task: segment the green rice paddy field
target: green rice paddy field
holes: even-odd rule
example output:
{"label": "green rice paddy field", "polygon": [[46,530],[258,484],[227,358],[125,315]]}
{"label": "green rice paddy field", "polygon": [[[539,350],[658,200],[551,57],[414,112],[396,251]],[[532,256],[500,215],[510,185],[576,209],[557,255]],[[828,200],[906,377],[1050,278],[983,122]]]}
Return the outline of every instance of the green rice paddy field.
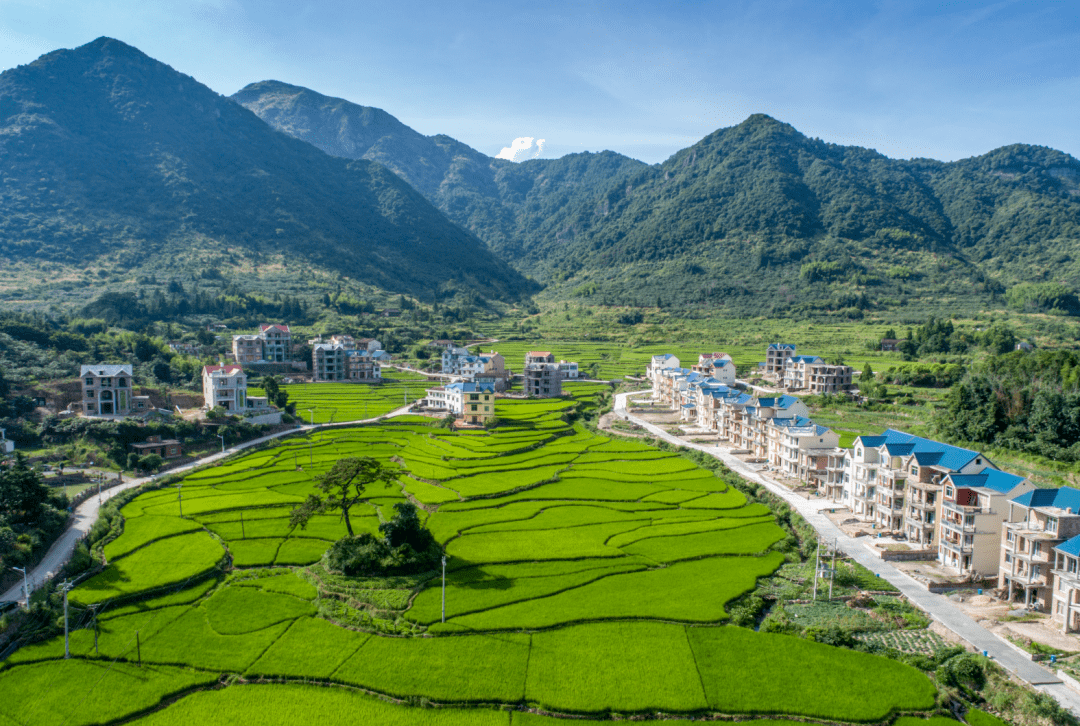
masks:
{"label": "green rice paddy field", "polygon": [[[840,723],[881,722],[899,714],[922,716],[935,707],[935,688],[921,672],[895,661],[799,639],[726,625],[728,604],[784,563],[772,546],[786,536],[767,509],[683,458],[633,442],[610,439],[564,420],[574,401],[500,401],[498,415],[504,424],[492,432],[448,432],[414,416],[295,438],[193,473],[183,482],[183,515],[176,487],[146,492],[124,506],[125,532],[104,548],[110,565],[71,591],[75,622],[69,660],[63,660],[63,637],[21,648],[0,668],[0,724],[297,724],[487,724],[535,726],[608,721],[616,715],[669,716],[674,724],[715,716],[799,719]],[[313,490],[312,479],[343,456],[375,456],[401,469],[400,483],[368,492],[371,500],[353,515],[354,528],[372,532],[406,496],[426,507],[426,524],[448,551],[445,624],[436,576],[345,581],[314,565],[345,529],[336,515],[317,516],[304,531],[288,526],[289,509]],[[599,389],[578,383],[573,389],[581,400]],[[98,608],[98,644],[86,609]]]}
{"label": "green rice paddy field", "polygon": [[[281,389],[289,394],[289,402],[295,402],[297,415],[306,422],[329,423],[361,420],[380,416],[424,396],[426,390],[434,385],[425,376],[386,369],[382,384],[342,383],[315,383],[282,385]],[[256,396],[266,395],[261,389],[252,388],[249,393]]]}

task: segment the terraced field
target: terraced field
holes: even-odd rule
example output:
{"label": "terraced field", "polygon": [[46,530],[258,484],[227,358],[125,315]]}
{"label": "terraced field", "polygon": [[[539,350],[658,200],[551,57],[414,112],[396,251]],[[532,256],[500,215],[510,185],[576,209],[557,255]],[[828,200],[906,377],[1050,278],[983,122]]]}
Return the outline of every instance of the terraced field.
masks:
{"label": "terraced field", "polygon": [[[424,396],[426,389],[433,385],[425,376],[385,369],[383,383],[379,384],[344,383],[317,383],[282,385],[281,389],[289,393],[289,400],[296,403],[297,415],[307,422],[312,422],[312,410],[314,423],[329,423],[361,420],[380,416]],[[254,396],[265,395],[261,389],[253,388],[248,392]]]}
{"label": "terraced field", "polygon": [[[71,635],[72,660],[63,660],[63,638],[21,648],[0,669],[0,724],[189,723],[558,724],[567,715],[607,721],[613,714],[672,715],[687,720],[713,715],[811,718],[827,722],[874,722],[934,708],[935,688],[921,672],[889,659],[727,625],[727,605],[785,562],[776,545],[787,536],[764,505],[752,503],[713,473],[639,443],[608,439],[566,420],[574,401],[559,401],[500,401],[497,412],[504,425],[491,432],[448,432],[416,417],[291,439],[192,474],[183,483],[181,504],[176,487],[143,493],[124,507],[125,532],[105,548],[110,566],[70,592],[75,621],[86,626],[93,622],[84,606],[97,605],[97,632],[82,626]],[[370,501],[352,517],[354,529],[373,531],[405,497],[424,505],[427,525],[448,551],[445,623],[437,573],[416,577],[352,579],[334,576],[315,563],[345,528],[335,515],[316,517],[304,531],[289,527],[288,513],[312,488],[312,477],[347,455],[375,456],[401,468],[400,483],[370,492]],[[585,400],[598,388],[576,383],[578,399]]]}

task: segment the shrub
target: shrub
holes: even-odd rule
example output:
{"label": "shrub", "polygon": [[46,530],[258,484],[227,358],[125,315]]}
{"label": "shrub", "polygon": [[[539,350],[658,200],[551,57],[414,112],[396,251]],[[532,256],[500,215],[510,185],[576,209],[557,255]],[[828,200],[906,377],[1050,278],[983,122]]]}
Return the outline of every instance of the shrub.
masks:
{"label": "shrub", "polygon": [[986,676],[981,657],[970,653],[965,653],[953,657],[941,664],[936,671],[936,675],[939,681],[948,686],[980,690],[986,685]]}

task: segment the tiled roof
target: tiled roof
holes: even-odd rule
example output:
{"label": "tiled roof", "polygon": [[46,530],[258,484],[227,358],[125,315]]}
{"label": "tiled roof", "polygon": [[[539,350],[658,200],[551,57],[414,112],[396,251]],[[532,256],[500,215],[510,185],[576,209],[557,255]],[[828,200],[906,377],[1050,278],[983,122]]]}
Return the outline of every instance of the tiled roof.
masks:
{"label": "tiled roof", "polygon": [[796,350],[796,345],[792,344],[774,343],[769,345],[768,350]]}
{"label": "tiled roof", "polygon": [[1035,489],[1015,497],[1010,501],[1029,507],[1047,507],[1051,506],[1063,509],[1071,509],[1075,512],[1080,512],[1080,491],[1071,487],[1062,487],[1054,489]]}
{"label": "tiled roof", "polygon": [[949,475],[949,479],[958,487],[979,488],[988,488],[1003,494],[1007,494],[1025,481],[1024,477],[998,470],[987,469],[980,473],[972,475],[963,475],[955,474]]}
{"label": "tiled roof", "polygon": [[222,372],[226,375],[231,375],[235,373],[242,372],[242,366],[233,364],[234,365],[210,365],[204,366],[204,374],[207,373],[211,374],[219,372]]}
{"label": "tiled roof", "polygon": [[132,365],[128,364],[100,364],[98,365],[82,365],[80,371],[80,376],[84,376],[88,374],[102,376],[116,376],[124,374],[128,375],[132,375]]}
{"label": "tiled roof", "polygon": [[[891,429],[887,429],[880,437],[860,437],[864,446],[900,445],[911,444],[916,461],[921,465],[937,465],[955,471],[961,469],[982,455],[978,452],[927,439]],[[878,443],[869,443],[875,439]]]}
{"label": "tiled roof", "polygon": [[1068,540],[1053,549],[1057,551],[1066,554],[1076,556],[1080,556],[1080,534]]}
{"label": "tiled roof", "polygon": [[911,454],[914,450],[914,444],[887,443],[885,446],[887,452],[892,456],[906,456]]}
{"label": "tiled roof", "polygon": [[798,356],[792,356],[788,361],[798,363],[800,362],[807,363],[814,363],[822,360],[820,357],[812,355],[800,355]]}

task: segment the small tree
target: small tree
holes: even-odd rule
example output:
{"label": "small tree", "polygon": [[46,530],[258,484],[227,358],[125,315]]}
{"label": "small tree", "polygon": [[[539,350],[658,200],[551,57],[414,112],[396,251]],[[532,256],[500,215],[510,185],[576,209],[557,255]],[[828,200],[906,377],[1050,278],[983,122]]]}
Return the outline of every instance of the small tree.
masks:
{"label": "small tree", "polygon": [[304,502],[294,507],[291,513],[290,522],[293,527],[299,525],[303,530],[312,516],[334,510],[340,510],[349,536],[354,536],[349,513],[352,507],[365,499],[364,491],[367,486],[377,483],[388,484],[396,480],[397,473],[371,457],[352,457],[338,460],[330,470],[316,479],[316,485],[323,494],[310,494]]}
{"label": "small tree", "polygon": [[151,453],[139,459],[139,467],[147,471],[154,471],[161,467],[163,460],[161,456],[155,453]]}

